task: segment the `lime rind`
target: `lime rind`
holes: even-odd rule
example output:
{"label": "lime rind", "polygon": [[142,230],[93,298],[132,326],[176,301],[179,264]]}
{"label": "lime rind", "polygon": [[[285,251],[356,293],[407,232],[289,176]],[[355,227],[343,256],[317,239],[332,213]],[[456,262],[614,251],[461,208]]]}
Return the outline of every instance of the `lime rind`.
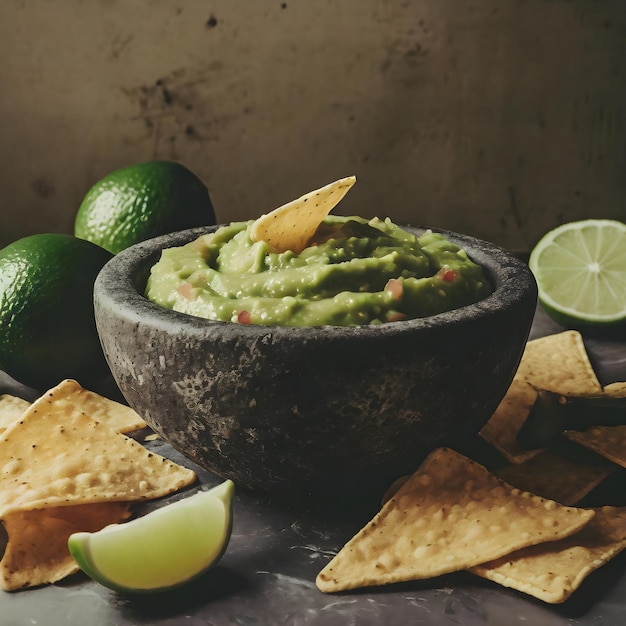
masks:
{"label": "lime rind", "polygon": [[188,228],[215,224],[215,213],[205,184],[192,172],[179,162],[155,160],[135,164],[112,171],[98,181],[88,190],[77,211],[74,224],[74,236],[93,242],[115,254],[132,245],[156,236]]}
{"label": "lime rind", "polygon": [[151,593],[169,590],[195,579],[216,564],[224,554],[232,533],[234,483],[228,480],[211,490],[200,492],[161,508],[129,522],[111,525],[97,532],[91,533],[84,532],[74,533],[68,540],[68,548],[79,567],[94,580],[107,587],[123,593]]}
{"label": "lime rind", "polygon": [[539,298],[548,314],[565,327],[608,326],[626,324],[626,224],[615,220],[590,219],[565,224],[547,233],[537,244],[530,255],[529,266],[537,281]]}

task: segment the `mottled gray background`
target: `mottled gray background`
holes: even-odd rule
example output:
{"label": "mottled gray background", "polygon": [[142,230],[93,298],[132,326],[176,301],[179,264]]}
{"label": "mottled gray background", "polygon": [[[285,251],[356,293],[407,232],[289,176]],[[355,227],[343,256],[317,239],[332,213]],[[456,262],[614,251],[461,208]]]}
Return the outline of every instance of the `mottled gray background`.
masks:
{"label": "mottled gray background", "polygon": [[34,232],[72,230],[74,213],[90,185],[111,170],[134,162],[158,158],[180,160],[208,184],[220,222],[254,217],[333,179],[356,173],[359,182],[336,211],[441,227],[472,234],[516,250],[527,250],[543,232],[563,221],[592,217],[626,218],[626,2],[622,0],[142,0],[2,0],[0,8],[0,245]]}

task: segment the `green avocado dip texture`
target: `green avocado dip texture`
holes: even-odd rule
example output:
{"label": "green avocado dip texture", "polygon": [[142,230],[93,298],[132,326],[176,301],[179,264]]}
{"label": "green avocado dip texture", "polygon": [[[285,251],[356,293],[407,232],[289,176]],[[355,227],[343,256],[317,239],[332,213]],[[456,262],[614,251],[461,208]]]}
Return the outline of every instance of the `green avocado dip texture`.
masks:
{"label": "green avocado dip texture", "polygon": [[250,235],[251,221],[230,223],[183,246],[163,250],[160,260],[152,267],[146,289],[147,298],[164,307],[211,320],[268,325],[295,326],[346,326],[378,324],[428,316],[458,308],[479,301],[491,293],[491,287],[480,266],[471,261],[464,251],[438,233],[429,231],[417,236],[397,226],[388,219],[330,216],[322,223],[308,246],[298,254],[290,251],[276,253],[263,241],[252,242]]}

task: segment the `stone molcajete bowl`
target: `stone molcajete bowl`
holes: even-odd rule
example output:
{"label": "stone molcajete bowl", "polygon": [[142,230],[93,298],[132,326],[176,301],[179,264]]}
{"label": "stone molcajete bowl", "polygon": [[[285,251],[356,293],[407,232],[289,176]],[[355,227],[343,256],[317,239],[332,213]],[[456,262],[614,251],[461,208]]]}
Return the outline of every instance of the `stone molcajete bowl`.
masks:
{"label": "stone molcajete bowl", "polygon": [[140,243],[118,254],[103,268],[95,284],[95,311],[98,330],[111,371],[126,400],[165,440],[196,463],[245,488],[291,499],[358,495],[369,491],[379,496],[395,477],[414,471],[431,449],[479,430],[502,399],[518,365],[535,312],[537,287],[527,265],[497,246],[466,236],[440,230],[486,270],[494,288],[493,294],[481,302],[432,317],[365,327],[276,327],[209,321],[162,308],[142,296],[151,265],[157,261],[163,248],[182,245],[216,226],[178,232]]}

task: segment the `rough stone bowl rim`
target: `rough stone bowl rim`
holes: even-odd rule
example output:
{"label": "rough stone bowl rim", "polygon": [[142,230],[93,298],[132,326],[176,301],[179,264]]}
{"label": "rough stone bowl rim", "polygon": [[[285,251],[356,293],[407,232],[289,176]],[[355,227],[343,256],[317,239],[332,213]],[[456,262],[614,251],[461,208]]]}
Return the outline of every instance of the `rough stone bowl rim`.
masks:
{"label": "rough stone bowl rim", "polygon": [[491,282],[493,290],[489,296],[475,303],[435,315],[374,325],[348,326],[313,326],[301,327],[274,325],[242,324],[235,322],[211,320],[168,309],[150,301],[143,293],[150,269],[159,258],[163,249],[183,245],[202,235],[216,230],[224,224],[197,227],[162,235],[130,246],[108,261],[97,276],[94,287],[94,297],[97,316],[101,307],[107,303],[116,307],[116,316],[131,317],[139,323],[148,323],[155,328],[160,327],[170,332],[183,329],[188,336],[204,336],[226,330],[231,332],[235,329],[241,336],[253,339],[271,333],[277,339],[299,338],[304,339],[313,338],[317,341],[352,337],[367,338],[382,338],[455,325],[462,321],[469,322],[517,305],[534,293],[536,298],[536,283],[526,263],[513,253],[497,245],[475,237],[444,229],[426,226],[401,225],[401,227],[417,234],[430,230],[441,234],[464,249],[471,259],[482,266]]}

